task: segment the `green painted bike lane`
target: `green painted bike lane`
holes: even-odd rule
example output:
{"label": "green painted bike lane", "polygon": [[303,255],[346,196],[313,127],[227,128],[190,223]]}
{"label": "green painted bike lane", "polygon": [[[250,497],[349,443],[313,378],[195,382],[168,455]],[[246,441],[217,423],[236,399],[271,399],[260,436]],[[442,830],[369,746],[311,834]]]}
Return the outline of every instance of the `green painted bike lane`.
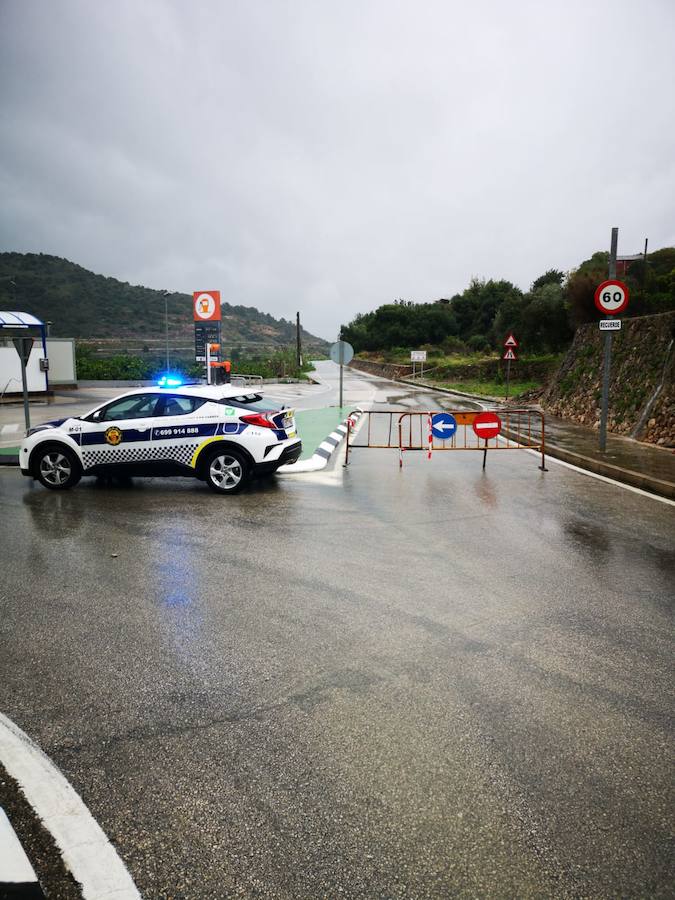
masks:
{"label": "green painted bike lane", "polygon": [[320,409],[296,411],[295,416],[298,435],[301,439],[303,447],[300,459],[309,459],[321,443],[346,418],[350,411],[347,407],[329,407]]}

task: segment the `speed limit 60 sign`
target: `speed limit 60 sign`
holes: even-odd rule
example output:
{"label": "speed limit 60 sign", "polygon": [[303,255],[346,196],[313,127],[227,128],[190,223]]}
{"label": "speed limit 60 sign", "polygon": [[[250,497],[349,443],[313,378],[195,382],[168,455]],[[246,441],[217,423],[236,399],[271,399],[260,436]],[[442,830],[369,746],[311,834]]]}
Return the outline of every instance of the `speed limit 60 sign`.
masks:
{"label": "speed limit 60 sign", "polygon": [[595,304],[599,311],[607,315],[615,315],[622,312],[628,306],[629,298],[629,293],[628,288],[625,283],[615,280],[607,280],[599,285],[594,294]]}

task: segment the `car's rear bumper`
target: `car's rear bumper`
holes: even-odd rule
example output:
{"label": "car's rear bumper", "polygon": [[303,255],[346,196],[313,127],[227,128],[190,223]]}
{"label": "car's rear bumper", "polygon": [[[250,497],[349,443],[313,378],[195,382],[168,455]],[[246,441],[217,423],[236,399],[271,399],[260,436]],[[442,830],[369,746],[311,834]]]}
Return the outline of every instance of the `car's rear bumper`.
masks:
{"label": "car's rear bumper", "polygon": [[254,474],[268,474],[274,472],[282,465],[289,465],[295,463],[300,457],[302,450],[302,442],[298,441],[290,446],[285,448],[277,458],[272,461],[259,463],[255,464],[253,468]]}

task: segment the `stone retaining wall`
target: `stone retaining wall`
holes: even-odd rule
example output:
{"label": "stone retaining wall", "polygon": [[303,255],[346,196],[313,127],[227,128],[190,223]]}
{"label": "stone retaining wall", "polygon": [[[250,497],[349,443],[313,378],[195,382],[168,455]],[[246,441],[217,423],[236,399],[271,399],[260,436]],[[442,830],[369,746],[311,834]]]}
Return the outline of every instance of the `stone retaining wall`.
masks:
{"label": "stone retaining wall", "polygon": [[[622,330],[613,334],[609,402],[608,429],[615,433],[634,437],[666,447],[675,445],[675,312],[658,315],[623,319]],[[600,332],[596,322],[578,328],[573,344],[542,398],[542,407],[553,414],[595,428],[599,428],[603,361],[604,333]]]}

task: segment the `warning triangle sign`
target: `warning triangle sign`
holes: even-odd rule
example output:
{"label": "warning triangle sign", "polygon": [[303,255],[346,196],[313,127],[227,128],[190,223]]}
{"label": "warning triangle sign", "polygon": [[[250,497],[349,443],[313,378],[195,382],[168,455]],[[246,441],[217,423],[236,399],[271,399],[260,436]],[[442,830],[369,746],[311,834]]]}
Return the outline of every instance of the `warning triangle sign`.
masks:
{"label": "warning triangle sign", "polygon": [[504,360],[516,360],[517,358],[512,348],[510,346],[506,351],[503,357]]}
{"label": "warning triangle sign", "polygon": [[504,343],[504,347],[518,347],[519,345],[517,340],[511,332],[506,339]]}

